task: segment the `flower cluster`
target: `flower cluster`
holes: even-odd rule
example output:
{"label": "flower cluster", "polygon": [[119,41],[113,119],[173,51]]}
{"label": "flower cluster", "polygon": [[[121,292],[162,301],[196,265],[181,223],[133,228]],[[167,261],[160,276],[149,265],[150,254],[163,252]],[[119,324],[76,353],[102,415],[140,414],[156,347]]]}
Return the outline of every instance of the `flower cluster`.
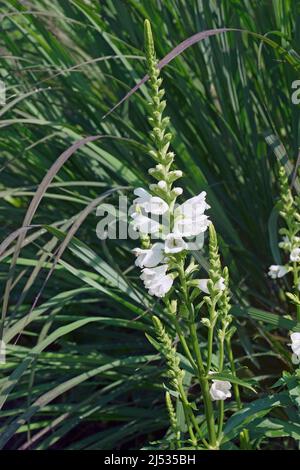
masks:
{"label": "flower cluster", "polygon": [[[171,273],[167,273],[170,268],[170,262],[173,256],[187,249],[187,241],[183,238],[188,237],[195,236],[206,231],[210,221],[204,212],[209,207],[205,202],[206,194],[204,191],[197,196],[190,199],[173,210],[171,206],[161,197],[152,195],[142,188],[138,188],[133,192],[137,197],[134,201],[134,211],[131,215],[133,219],[133,228],[138,231],[144,236],[154,234],[160,237],[163,242],[158,242],[147,248],[135,248],[133,251],[136,256],[135,264],[142,269],[141,279],[151,295],[159,297],[164,297],[172,287],[174,277]],[[150,217],[154,215],[167,215],[169,221],[174,220],[170,232],[166,231],[167,226],[162,224]],[[208,279],[199,280],[199,288],[208,294],[207,285]],[[219,288],[222,289],[222,281],[221,279]],[[158,184],[162,183],[165,180],[160,180]],[[165,198],[168,199],[169,192]]]}

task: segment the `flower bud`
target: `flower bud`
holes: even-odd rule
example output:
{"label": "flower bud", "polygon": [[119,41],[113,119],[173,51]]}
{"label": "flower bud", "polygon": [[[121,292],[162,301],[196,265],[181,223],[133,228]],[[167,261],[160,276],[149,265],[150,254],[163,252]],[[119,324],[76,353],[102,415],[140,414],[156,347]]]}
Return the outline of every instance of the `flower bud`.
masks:
{"label": "flower bud", "polygon": [[167,188],[167,183],[163,180],[159,181],[157,184],[158,188],[160,188],[162,190],[166,190]]}
{"label": "flower bud", "polygon": [[183,189],[179,187],[174,187],[172,190],[172,194],[176,195],[174,196],[179,196],[183,193]]}
{"label": "flower bud", "polygon": [[211,326],[210,320],[207,318],[203,318],[200,320],[202,324],[208,328],[212,327]]}

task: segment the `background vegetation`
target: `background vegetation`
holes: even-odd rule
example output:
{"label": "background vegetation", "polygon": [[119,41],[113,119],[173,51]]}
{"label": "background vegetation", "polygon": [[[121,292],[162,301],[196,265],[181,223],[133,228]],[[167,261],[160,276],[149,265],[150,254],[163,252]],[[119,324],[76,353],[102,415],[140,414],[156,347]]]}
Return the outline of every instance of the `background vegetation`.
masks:
{"label": "background vegetation", "polygon": [[[270,388],[283,371],[291,369],[287,332],[295,323],[288,317],[289,306],[274,283],[266,274],[269,265],[278,260],[276,199],[277,159],[285,157],[284,146],[291,166],[296,164],[299,145],[299,106],[291,103],[292,81],[299,78],[300,1],[296,0],[231,0],[220,2],[213,0],[121,0],[21,1],[1,2],[0,75],[7,88],[7,104],[0,108],[1,135],[0,228],[2,241],[21,226],[28,207],[40,183],[59,156],[75,142],[87,136],[101,135],[100,139],[82,145],[54,175],[30,222],[36,226],[28,231],[14,269],[9,270],[17,244],[6,244],[1,255],[0,276],[4,309],[8,305],[4,333],[8,347],[6,364],[1,366],[1,446],[9,449],[26,448],[106,449],[139,448],[163,436],[168,426],[163,397],[164,366],[144,337],[144,331],[151,331],[149,308],[159,313],[160,305],[152,306],[140,285],[130,251],[134,242],[126,240],[100,241],[96,235],[96,207],[102,201],[116,204],[120,194],[128,194],[127,188],[145,184],[149,164],[146,153],[148,129],[146,117],[147,89],[143,87],[107,118],[102,118],[145,74],[143,44],[143,20],[151,19],[158,56],[163,57],[180,42],[197,32],[222,27],[236,28],[264,34],[286,50],[286,55],[245,33],[231,32],[207,39],[188,49],[163,70],[168,106],[176,137],[173,143],[178,165],[185,173],[184,184],[191,196],[206,189],[211,207],[210,214],[219,234],[223,259],[230,269],[237,328],[236,349],[239,376],[256,377],[258,396],[262,400],[273,392]],[[255,432],[262,448],[289,448],[291,432],[272,427],[264,438],[265,430],[262,424]],[[271,419],[289,412],[281,409],[271,413]],[[202,252],[200,259],[205,271],[206,255]]]}

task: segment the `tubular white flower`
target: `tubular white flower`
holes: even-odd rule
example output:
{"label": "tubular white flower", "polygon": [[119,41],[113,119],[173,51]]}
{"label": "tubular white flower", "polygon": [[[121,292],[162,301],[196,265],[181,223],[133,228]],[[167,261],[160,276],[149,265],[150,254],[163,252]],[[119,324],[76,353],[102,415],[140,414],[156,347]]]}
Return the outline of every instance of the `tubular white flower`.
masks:
{"label": "tubular white flower", "polygon": [[144,249],[136,248],[132,250],[136,257],[135,265],[141,268],[151,268],[156,266],[161,263],[164,257],[164,245],[161,243],[156,243],[149,249]]}
{"label": "tubular white flower", "polygon": [[271,265],[269,268],[269,270],[268,275],[273,279],[280,278],[284,276],[288,272],[288,268],[286,266],[280,265]]}
{"label": "tubular white flower", "polygon": [[212,383],[210,390],[210,395],[212,400],[217,401],[224,400],[231,397],[231,391],[230,393],[231,386],[232,388],[230,381],[213,380]]}
{"label": "tubular white flower", "polygon": [[295,333],[291,333],[290,336],[292,342],[291,345],[290,345],[293,352],[295,354],[298,356],[300,356],[300,332],[293,332]]}
{"label": "tubular white flower", "polygon": [[134,230],[146,234],[152,233],[156,233],[159,231],[160,225],[158,222],[139,213],[134,212],[131,216],[133,219],[132,223],[133,227]]}
{"label": "tubular white flower", "polygon": [[186,217],[175,220],[174,225],[174,230],[182,236],[187,237],[195,236],[206,231],[208,227],[210,222],[207,216],[201,215],[194,219]]}
{"label": "tubular white flower", "polygon": [[166,274],[169,265],[162,265],[151,269],[147,268],[144,269],[140,277],[143,282],[145,286],[148,290],[150,295],[156,296],[161,298],[165,296],[166,294],[171,288],[173,284],[173,279],[170,274]]}
{"label": "tubular white flower", "polygon": [[199,195],[192,198],[188,200],[184,203],[175,209],[174,214],[175,219],[174,226],[174,232],[178,232],[182,236],[195,236],[201,233],[206,231],[210,222],[207,217],[203,212],[210,207],[205,200],[206,196],[206,192],[202,191]]}
{"label": "tubular white flower", "polygon": [[300,248],[295,248],[291,251],[290,256],[290,261],[295,262],[299,262],[300,260]]}
{"label": "tubular white flower", "polygon": [[144,283],[147,288],[149,287],[155,278],[159,278],[166,275],[167,270],[169,265],[165,264],[151,269],[147,268],[143,269],[142,273],[140,277],[141,279]]}
{"label": "tubular white flower", "polygon": [[203,190],[200,194],[189,199],[177,208],[176,211],[178,211],[181,213],[185,214],[186,213],[190,218],[190,216],[194,216],[196,214],[203,214],[205,210],[210,208],[210,207],[206,202],[206,192]]}
{"label": "tubular white flower", "polygon": [[162,277],[153,282],[149,288],[149,294],[160,298],[164,297],[171,288],[173,284],[173,279],[171,275],[166,275]]}
{"label": "tubular white flower", "polygon": [[171,254],[178,253],[186,249],[187,245],[180,235],[179,235],[175,233],[170,233],[166,236],[165,243],[165,253]]}
{"label": "tubular white flower", "polygon": [[[208,284],[209,279],[199,279],[201,280],[197,280],[197,287],[205,293],[209,295]],[[225,289],[225,281],[223,277],[221,277],[215,284],[215,286],[214,286],[217,290],[222,291]]]}
{"label": "tubular white flower", "polygon": [[145,210],[145,212],[160,215],[164,214],[169,208],[168,204],[164,200],[160,198],[155,196],[151,196],[147,191],[142,188],[138,188],[134,190],[134,194],[138,196],[133,202],[136,206],[137,205]]}

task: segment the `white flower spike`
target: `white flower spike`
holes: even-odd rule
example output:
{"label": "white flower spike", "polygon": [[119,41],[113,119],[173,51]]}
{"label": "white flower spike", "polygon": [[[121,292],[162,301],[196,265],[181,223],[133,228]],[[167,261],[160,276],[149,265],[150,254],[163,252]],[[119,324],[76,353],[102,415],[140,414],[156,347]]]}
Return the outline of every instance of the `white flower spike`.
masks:
{"label": "white flower spike", "polygon": [[212,383],[210,390],[210,395],[212,400],[214,401],[218,401],[222,400],[223,401],[231,397],[231,391],[230,393],[231,386],[232,388],[230,381],[213,380]]}

